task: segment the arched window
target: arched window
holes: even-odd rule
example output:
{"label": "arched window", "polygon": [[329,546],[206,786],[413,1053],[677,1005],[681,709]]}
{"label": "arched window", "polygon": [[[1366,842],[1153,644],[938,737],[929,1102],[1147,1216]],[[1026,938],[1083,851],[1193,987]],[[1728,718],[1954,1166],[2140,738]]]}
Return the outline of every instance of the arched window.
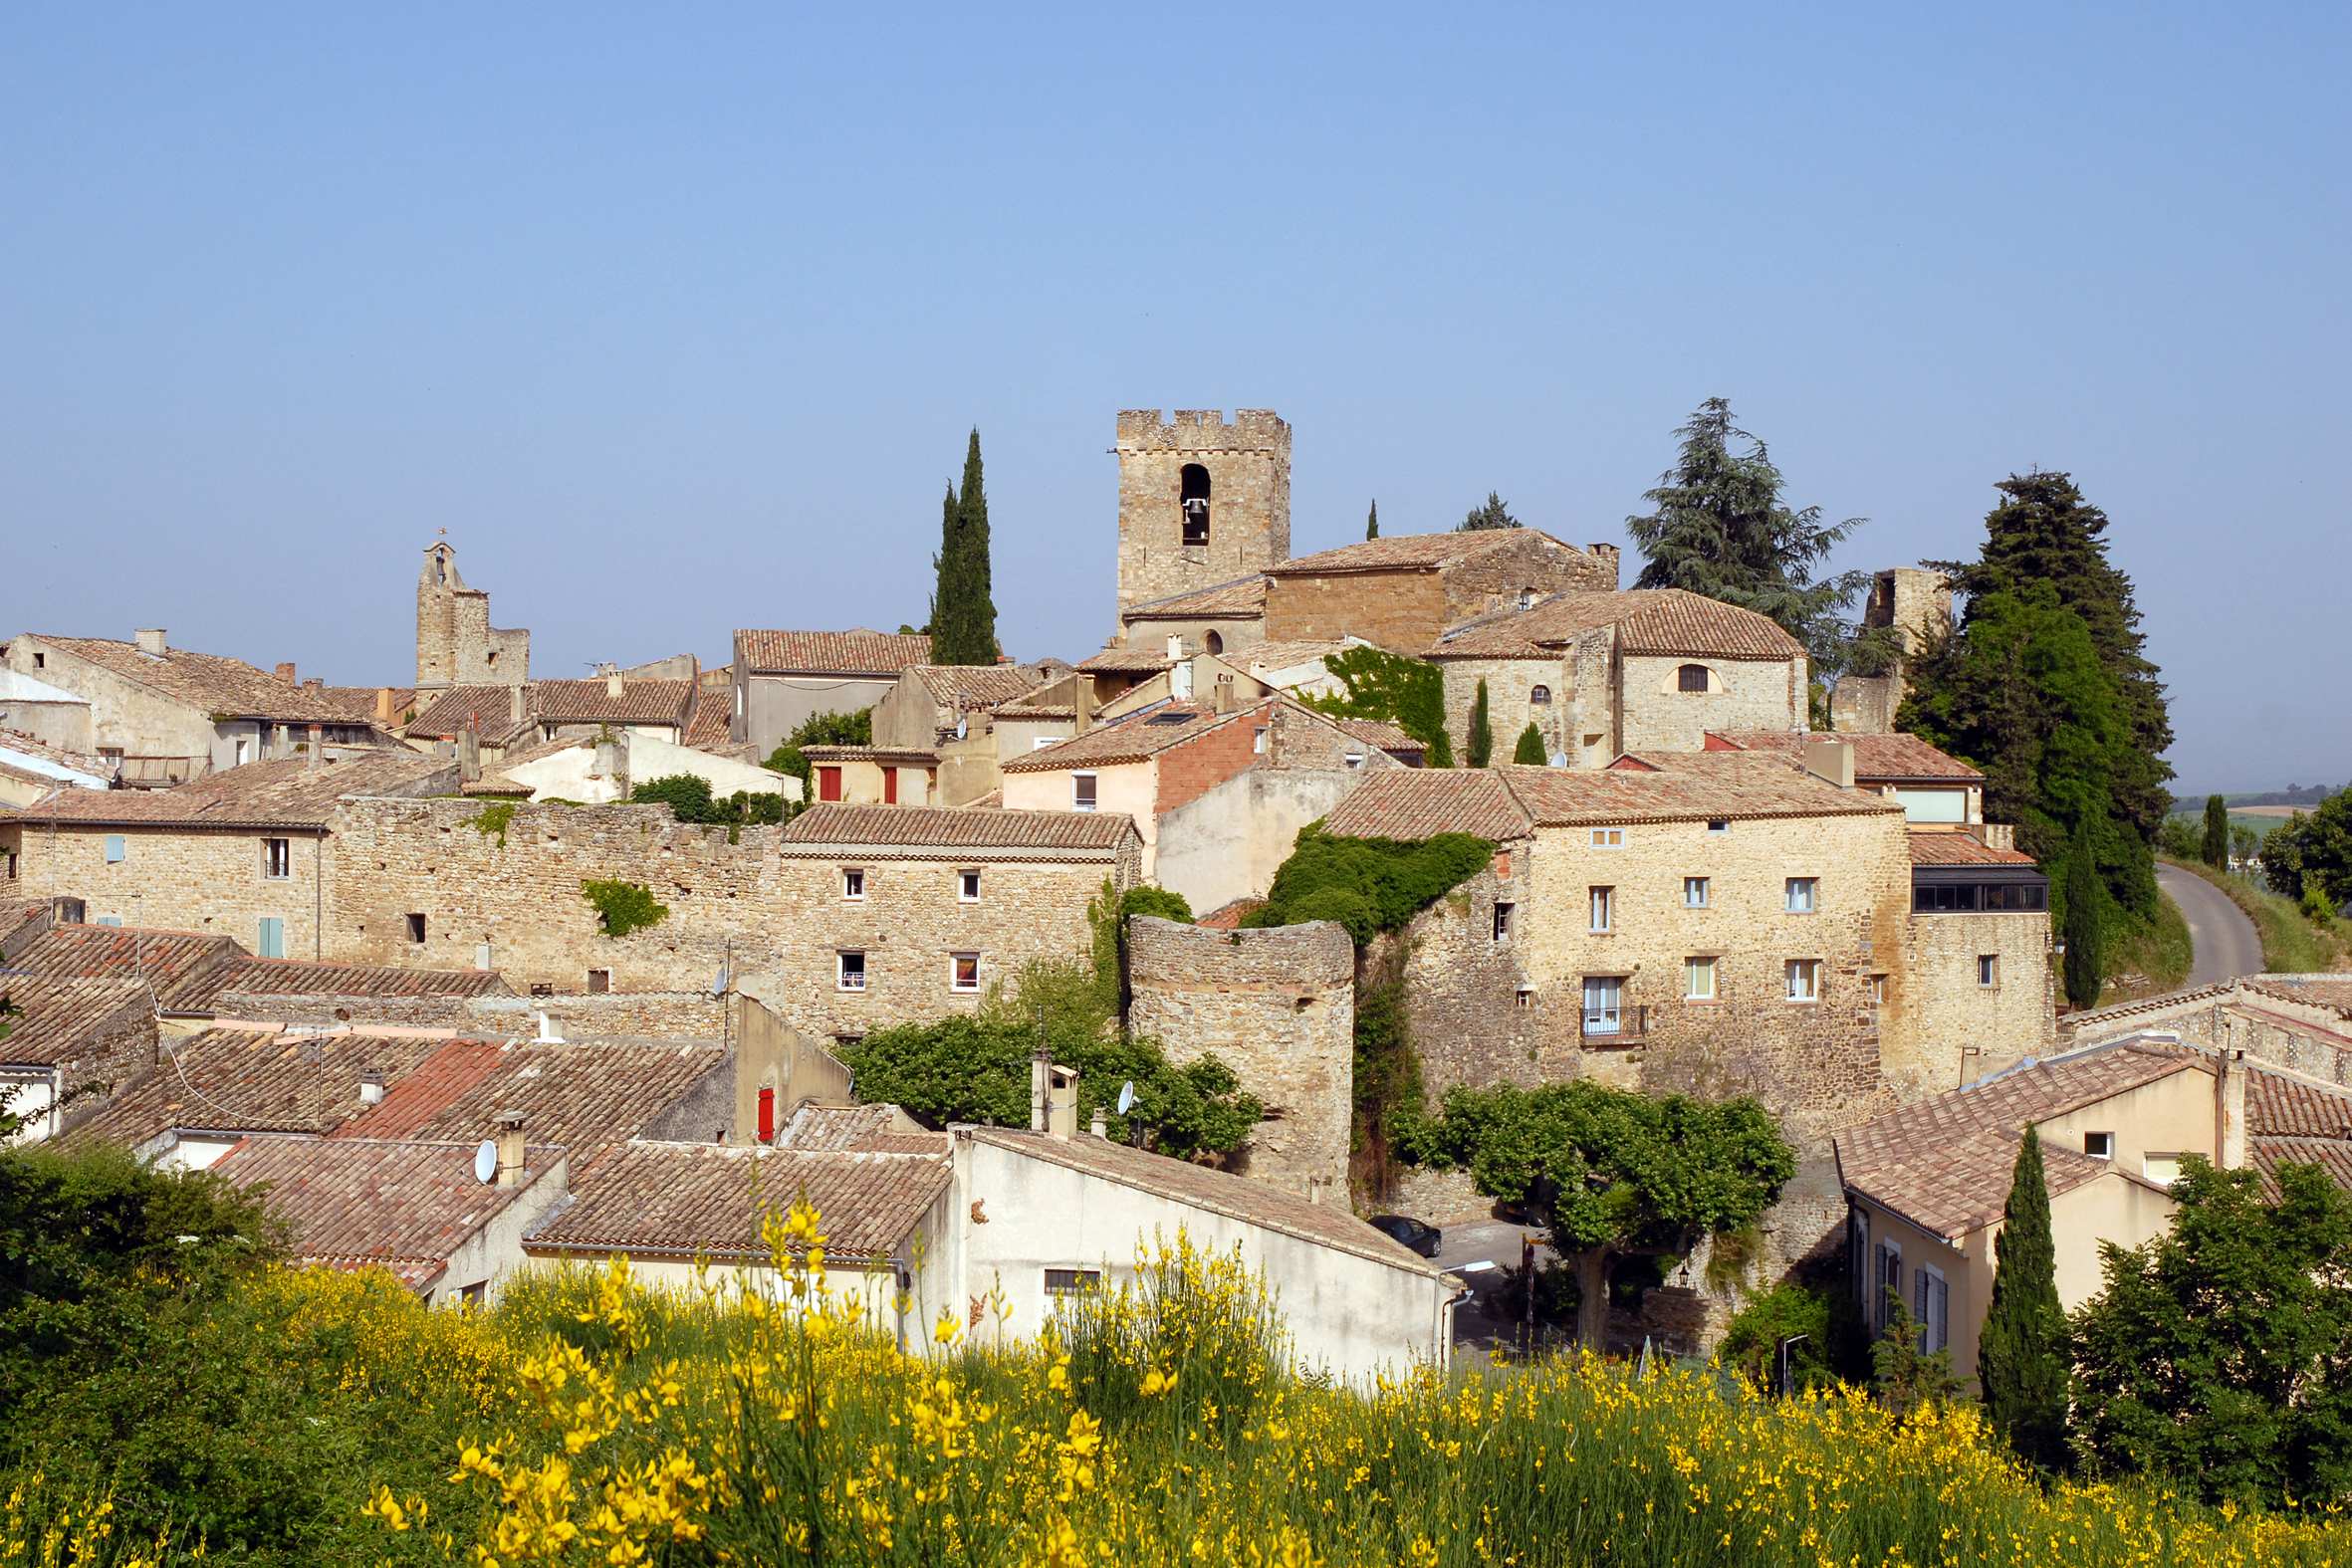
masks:
{"label": "arched window", "polygon": [[1551,702],[1551,695],[1547,686],[1539,684],[1532,687],[1529,696],[1529,702],[1532,705],[1548,706]]}
{"label": "arched window", "polygon": [[1224,651],[1224,642],[1221,635],[1218,631],[1211,629],[1205,634],[1204,643],[1205,651],[1213,655],[1221,655]]}
{"label": "arched window", "polygon": [[1187,464],[1180,470],[1180,498],[1183,516],[1182,543],[1186,546],[1205,546],[1209,543],[1211,482],[1207,470],[1199,464]]}
{"label": "arched window", "polygon": [[1684,664],[1678,669],[1678,690],[1688,693],[1704,693],[1711,690],[1710,670],[1707,666],[1698,664]]}

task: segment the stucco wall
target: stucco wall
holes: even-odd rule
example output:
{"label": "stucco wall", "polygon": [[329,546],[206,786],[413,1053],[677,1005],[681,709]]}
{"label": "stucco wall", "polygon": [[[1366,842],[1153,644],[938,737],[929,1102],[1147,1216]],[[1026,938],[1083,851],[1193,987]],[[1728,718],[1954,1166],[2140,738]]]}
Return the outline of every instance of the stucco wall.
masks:
{"label": "stucco wall", "polygon": [[527,1263],[522,1237],[570,1193],[571,1166],[569,1154],[562,1154],[551,1169],[535,1178],[494,1216],[451,1252],[444,1273],[422,1296],[430,1303],[458,1300],[468,1285],[484,1284],[486,1304],[495,1304],[513,1273]]}
{"label": "stucco wall", "polygon": [[[7,646],[8,667],[89,701],[92,746],[120,750],[128,757],[209,759],[215,737],[214,726],[207,713],[132,683],[105,668],[31,635],[14,637]],[[43,657],[40,667],[34,663],[37,652]]]}
{"label": "stucco wall", "polygon": [[[1300,829],[1324,816],[1361,783],[1363,771],[1303,769],[1248,769],[1159,817],[1153,876],[1158,885],[1185,897],[1196,914],[1204,915],[1238,898],[1265,895],[1280,867],[1292,852]],[[1367,747],[1366,772],[1382,764],[1402,766],[1376,749]]]}
{"label": "stucco wall", "polygon": [[823,712],[854,714],[878,703],[896,684],[895,679],[867,679],[831,675],[780,676],[750,674],[738,665],[735,684],[745,692],[743,726],[737,738],[751,743],[754,756],[763,761],[805,721]]}

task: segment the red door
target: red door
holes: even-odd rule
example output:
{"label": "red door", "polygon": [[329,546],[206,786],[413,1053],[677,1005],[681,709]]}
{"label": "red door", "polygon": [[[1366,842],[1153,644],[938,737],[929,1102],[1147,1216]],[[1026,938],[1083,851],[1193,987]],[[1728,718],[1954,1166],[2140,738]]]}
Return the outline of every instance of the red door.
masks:
{"label": "red door", "polygon": [[896,804],[898,800],[898,773],[895,767],[886,767],[882,770],[883,776],[883,801],[887,804]]}
{"label": "red door", "polygon": [[819,798],[823,801],[838,801],[842,798],[841,787],[841,769],[836,766],[818,769],[819,786]]}

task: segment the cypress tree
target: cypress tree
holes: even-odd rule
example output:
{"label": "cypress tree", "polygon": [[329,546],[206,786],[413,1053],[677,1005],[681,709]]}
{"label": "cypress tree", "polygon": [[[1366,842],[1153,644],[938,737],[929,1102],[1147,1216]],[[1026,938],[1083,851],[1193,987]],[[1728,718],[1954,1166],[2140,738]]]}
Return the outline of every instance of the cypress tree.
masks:
{"label": "cypress tree", "polygon": [[2222,794],[2211,794],[2206,804],[2202,858],[2207,865],[2217,868],[2227,868],[2230,852],[2230,825],[2227,804]]}
{"label": "cypress tree", "polygon": [[1996,1242],[1997,1269],[1980,1345],[1978,1375],[1988,1420],[2023,1460],[2049,1471],[2064,1468],[2067,1458],[2067,1418],[2070,1366],[2070,1330],[2056,1289],[2049,1199],[2037,1131],[2028,1123],[2015,1164],[2001,1232]]}
{"label": "cypress tree", "polygon": [[1518,739],[1514,757],[1514,765],[1532,766],[1545,766],[1548,761],[1543,740],[1537,727],[1531,720]]}
{"label": "cypress tree", "polygon": [[2065,945],[2063,983],[2068,1002],[2079,1008],[2096,1007],[2103,979],[2103,926],[2101,905],[2104,889],[2091,849],[2088,823],[2078,830],[2064,864],[2062,886],[2065,905],[2062,930]]}
{"label": "cypress tree", "polygon": [[944,665],[992,665],[998,660],[998,648],[992,592],[989,529],[979,437],[976,428],[971,432],[960,497],[951,485],[944,511],[942,547],[935,563],[939,572],[931,622],[932,662]]}
{"label": "cypress tree", "polygon": [[1490,702],[1487,682],[1483,679],[1479,682],[1469,724],[1466,752],[1467,766],[1474,769],[1487,767],[1491,760],[1494,739],[1490,714]]}
{"label": "cypress tree", "polygon": [[1376,498],[1371,504],[1367,522],[1366,541],[1379,538],[1379,529],[1377,517]]}

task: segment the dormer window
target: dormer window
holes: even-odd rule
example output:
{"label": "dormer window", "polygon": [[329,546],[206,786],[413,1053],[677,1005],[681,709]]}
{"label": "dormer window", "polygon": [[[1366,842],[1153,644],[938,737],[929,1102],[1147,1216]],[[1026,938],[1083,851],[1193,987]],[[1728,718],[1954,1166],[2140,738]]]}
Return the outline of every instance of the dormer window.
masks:
{"label": "dormer window", "polygon": [[1678,671],[1678,690],[1685,693],[1705,693],[1711,690],[1710,672],[1707,666],[1698,664],[1683,664]]}
{"label": "dormer window", "polygon": [[1180,472],[1180,500],[1183,518],[1182,543],[1186,547],[1207,546],[1210,539],[1210,516],[1211,480],[1206,468],[1198,464],[1185,464]]}

